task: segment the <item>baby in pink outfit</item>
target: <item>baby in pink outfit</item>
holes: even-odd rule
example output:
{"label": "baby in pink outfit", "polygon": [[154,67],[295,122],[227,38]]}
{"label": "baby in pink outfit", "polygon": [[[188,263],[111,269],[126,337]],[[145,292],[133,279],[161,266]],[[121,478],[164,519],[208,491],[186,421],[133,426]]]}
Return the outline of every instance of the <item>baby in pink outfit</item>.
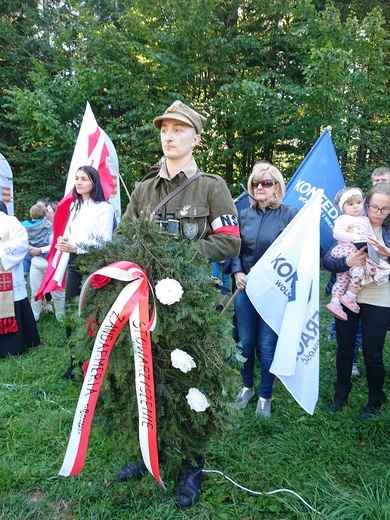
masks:
{"label": "baby in pink outfit", "polygon": [[[335,204],[339,207],[343,214],[336,219],[333,232],[333,236],[338,242],[331,252],[332,257],[337,258],[345,257],[357,249],[353,243],[367,242],[372,238],[376,238],[368,217],[361,215],[363,208],[363,192],[358,188],[344,188],[338,192],[335,198]],[[340,303],[355,313],[359,313],[360,309],[356,301],[356,296],[362,287],[370,283],[382,284],[388,282],[390,271],[390,265],[381,258],[379,265],[367,257],[365,266],[351,267],[348,271],[337,273],[335,282],[332,289],[332,301],[325,307],[340,320],[347,320],[347,316]]]}

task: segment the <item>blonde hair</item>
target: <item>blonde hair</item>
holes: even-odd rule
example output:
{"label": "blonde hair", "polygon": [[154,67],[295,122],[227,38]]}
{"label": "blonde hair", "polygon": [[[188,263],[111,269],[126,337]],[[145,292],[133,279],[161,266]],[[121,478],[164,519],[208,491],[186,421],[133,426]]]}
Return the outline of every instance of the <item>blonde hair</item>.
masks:
{"label": "blonde hair", "polygon": [[[264,160],[260,160],[255,163],[252,169],[252,172],[248,179],[247,188],[250,193],[254,196],[254,190],[252,184],[252,180],[256,177],[261,177],[267,172],[274,181],[275,181],[276,185],[275,193],[275,197],[269,204],[270,209],[275,209],[281,206],[283,198],[285,194],[285,183],[282,175],[280,171],[274,166],[269,162]],[[257,207],[258,204],[256,200],[249,198],[250,203],[252,207]]]}
{"label": "blonde hair", "polygon": [[43,205],[39,204],[34,204],[30,209],[30,216],[33,220],[37,220],[44,219],[46,215],[46,209]]}

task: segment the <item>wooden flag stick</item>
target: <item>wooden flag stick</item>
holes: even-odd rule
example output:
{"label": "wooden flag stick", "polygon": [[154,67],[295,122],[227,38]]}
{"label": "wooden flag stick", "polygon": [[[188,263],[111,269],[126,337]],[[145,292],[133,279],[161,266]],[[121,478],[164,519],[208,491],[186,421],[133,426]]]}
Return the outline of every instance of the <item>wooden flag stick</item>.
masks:
{"label": "wooden flag stick", "polygon": [[233,302],[236,297],[240,291],[240,289],[236,289],[236,290],[232,296],[230,298],[224,307],[220,314],[223,315],[230,306]]}

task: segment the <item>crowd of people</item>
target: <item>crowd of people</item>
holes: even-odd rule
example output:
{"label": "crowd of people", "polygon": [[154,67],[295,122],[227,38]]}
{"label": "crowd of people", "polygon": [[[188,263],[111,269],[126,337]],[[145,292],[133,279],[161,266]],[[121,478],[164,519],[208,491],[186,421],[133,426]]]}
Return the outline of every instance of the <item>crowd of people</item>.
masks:
{"label": "crowd of people", "polygon": [[[242,388],[236,399],[237,409],[245,407],[257,393],[255,416],[264,419],[271,418],[271,400],[275,376],[270,371],[278,336],[254,308],[246,292],[247,274],[297,214],[297,209],[284,205],[285,183],[281,172],[268,161],[262,160],[255,163],[248,180],[249,205],[238,213],[226,183],[221,177],[200,171],[192,153],[200,141],[206,118],[180,101],[176,101],[161,115],[154,119],[153,124],[159,131],[165,162],[142,180],[134,190],[121,222],[158,215],[164,221],[173,214],[182,239],[192,241],[197,252],[211,261],[213,277],[222,277],[223,288],[215,307],[218,312],[223,310],[231,278],[234,297],[234,316],[238,347],[245,360],[241,368]],[[390,168],[377,168],[372,175],[372,186],[365,197],[359,187],[346,188],[337,194],[335,204],[343,214],[336,220],[334,237],[337,242],[323,257],[323,266],[332,273],[332,300],[326,307],[335,317],[335,334],[337,342],[335,394],[327,409],[331,413],[339,412],[347,403],[352,387],[351,379],[360,327],[362,339],[361,343],[368,388],[367,404],[357,419],[364,420],[376,414],[387,399],[384,389],[385,370],[383,360],[383,350],[390,319],[390,226]],[[53,228],[58,204],[42,198],[30,208],[30,220],[21,223],[14,217],[8,216],[5,204],[0,202],[0,279],[4,288],[0,294],[0,357],[22,354],[27,347],[38,346],[40,342],[37,325],[42,309],[42,299],[36,299],[48,266],[47,256],[50,250],[54,250],[67,270],[66,287],[51,292],[57,320],[61,322],[64,318],[65,306],[80,294],[82,278],[77,262],[78,256],[87,254],[90,246],[101,247],[114,236],[115,221],[113,207],[107,202],[97,170],[91,166],[82,166],[76,171],[71,203],[59,235]],[[198,501],[201,490],[204,453],[200,452],[183,461],[174,500],[184,510]],[[119,479],[125,481],[142,476],[146,469],[143,463],[127,462],[118,472]],[[74,358],[63,377],[73,378]],[[27,296],[25,280],[29,273],[31,305]],[[261,370],[256,378],[256,360]],[[68,338],[73,332],[67,327]],[[255,378],[260,386],[255,390]],[[229,274],[225,264],[229,260]]]}
{"label": "crowd of people", "polygon": [[[8,216],[6,205],[1,201],[0,212],[2,218],[0,248],[0,270],[7,270],[7,274],[0,273],[3,278],[11,278],[13,285],[13,296],[15,311],[16,330],[7,329],[7,333],[0,333],[0,357],[21,354],[29,347],[38,346],[40,342],[37,326],[43,308],[43,296],[46,300],[46,309],[52,309],[50,301],[53,301],[56,319],[61,323],[65,314],[65,302],[70,302],[75,296],[80,295],[82,278],[81,273],[75,265],[77,255],[86,253],[90,245],[102,247],[106,241],[111,239],[114,227],[114,210],[105,198],[98,171],[91,166],[81,166],[76,173],[69,214],[65,218],[63,235],[55,236],[53,224],[58,203],[46,198],[40,199],[30,209],[30,219],[20,222],[14,217]],[[44,293],[37,298],[48,266],[47,256],[51,248],[59,252],[65,252],[69,260],[66,288]],[[30,300],[27,296],[27,277],[30,285]],[[7,304],[5,313],[9,313],[12,306]],[[7,224],[13,232],[6,232]],[[67,326],[67,336],[71,331]],[[19,277],[22,271],[23,280]],[[72,373],[67,371],[69,378]],[[30,324],[32,316],[34,323]]]}

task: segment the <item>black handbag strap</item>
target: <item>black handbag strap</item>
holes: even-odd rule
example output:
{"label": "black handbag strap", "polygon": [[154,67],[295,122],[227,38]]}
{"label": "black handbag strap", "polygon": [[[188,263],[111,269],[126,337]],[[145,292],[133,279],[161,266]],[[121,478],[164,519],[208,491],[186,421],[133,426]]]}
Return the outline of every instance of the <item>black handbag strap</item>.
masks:
{"label": "black handbag strap", "polygon": [[202,171],[198,171],[197,173],[189,178],[187,178],[185,182],[178,186],[171,192],[154,208],[152,213],[155,214],[172,198],[181,191],[186,188],[189,184],[197,179],[205,173]]}

